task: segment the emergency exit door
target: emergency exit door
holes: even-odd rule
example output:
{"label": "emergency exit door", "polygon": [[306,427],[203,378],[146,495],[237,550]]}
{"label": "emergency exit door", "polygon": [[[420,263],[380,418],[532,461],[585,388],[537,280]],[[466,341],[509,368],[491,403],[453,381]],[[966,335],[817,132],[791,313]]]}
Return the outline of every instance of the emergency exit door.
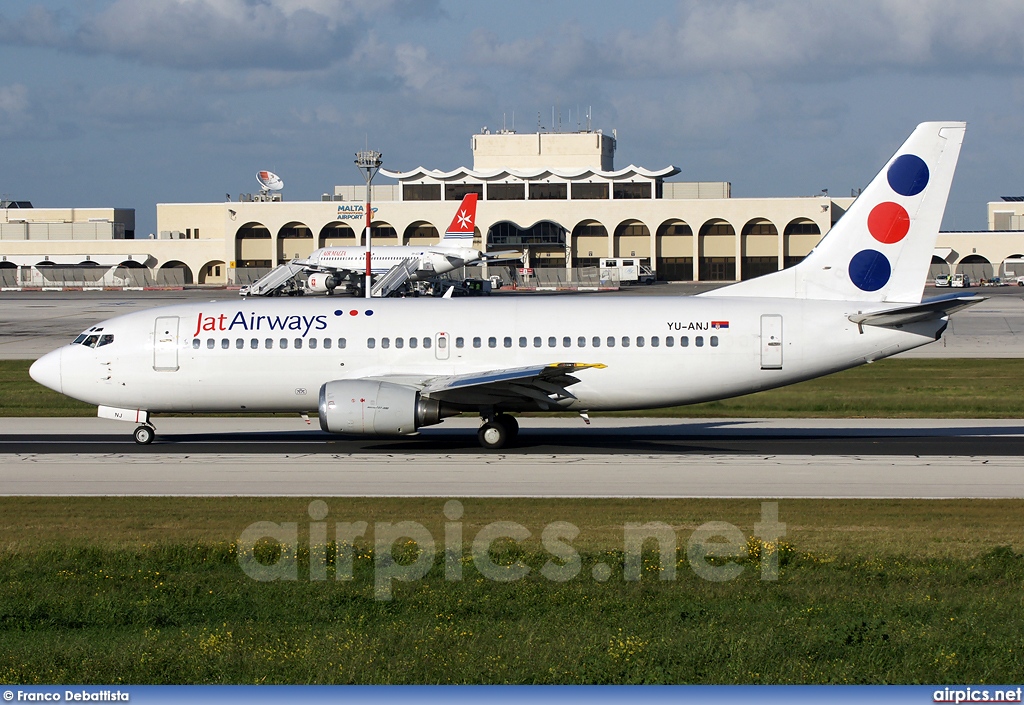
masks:
{"label": "emergency exit door", "polygon": [[154,334],[154,357],[153,368],[157,371],[177,371],[179,367],[178,362],[178,339],[179,317],[175,316],[159,317],[155,320]]}
{"label": "emergency exit door", "polygon": [[450,344],[449,334],[445,332],[440,332],[435,334],[435,339],[434,343],[436,360],[448,360],[450,355],[449,343]]}
{"label": "emergency exit door", "polygon": [[761,315],[761,369],[783,369],[783,320],[781,315],[771,314]]}

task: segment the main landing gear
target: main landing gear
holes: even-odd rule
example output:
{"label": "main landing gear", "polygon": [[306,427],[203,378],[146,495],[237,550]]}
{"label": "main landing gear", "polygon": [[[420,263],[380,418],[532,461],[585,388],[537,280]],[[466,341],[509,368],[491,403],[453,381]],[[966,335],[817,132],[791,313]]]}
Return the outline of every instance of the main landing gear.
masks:
{"label": "main landing gear", "polygon": [[515,441],[519,431],[519,426],[515,417],[505,414],[497,414],[483,423],[478,431],[478,439],[481,446],[489,450],[498,450]]}
{"label": "main landing gear", "polygon": [[155,428],[149,424],[145,424],[137,427],[134,432],[133,436],[136,443],[142,445],[148,445],[155,439]]}

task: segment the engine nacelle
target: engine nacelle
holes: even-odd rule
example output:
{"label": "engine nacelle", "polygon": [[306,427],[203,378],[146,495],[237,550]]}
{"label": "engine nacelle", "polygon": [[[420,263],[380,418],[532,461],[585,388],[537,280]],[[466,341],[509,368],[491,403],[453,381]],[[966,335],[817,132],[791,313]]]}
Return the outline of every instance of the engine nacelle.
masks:
{"label": "engine nacelle", "polygon": [[338,283],[336,279],[333,275],[321,272],[316,272],[308,276],[307,281],[307,286],[312,292],[323,293],[331,291],[337,287]]}
{"label": "engine nacelle", "polygon": [[365,380],[340,380],[326,383],[321,387],[319,397],[319,423],[324,432],[372,435],[383,435],[410,434],[420,427],[439,423],[444,417],[457,414],[455,410],[443,410],[440,401],[422,398],[419,391],[411,387],[385,382]]}

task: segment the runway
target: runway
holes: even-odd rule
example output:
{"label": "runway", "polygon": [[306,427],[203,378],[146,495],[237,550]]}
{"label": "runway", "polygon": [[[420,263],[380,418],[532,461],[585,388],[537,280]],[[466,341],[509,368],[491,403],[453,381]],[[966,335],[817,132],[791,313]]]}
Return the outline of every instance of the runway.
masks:
{"label": "runway", "polygon": [[476,447],[473,419],[454,419],[409,439],[347,439],[326,435],[296,418],[158,419],[158,442],[138,447],[130,439],[131,425],[97,419],[0,419],[0,495],[364,496],[751,497],[1024,498],[1024,422],[1013,420],[758,420],[596,419],[590,428],[577,419],[525,419],[517,447],[488,454]]}

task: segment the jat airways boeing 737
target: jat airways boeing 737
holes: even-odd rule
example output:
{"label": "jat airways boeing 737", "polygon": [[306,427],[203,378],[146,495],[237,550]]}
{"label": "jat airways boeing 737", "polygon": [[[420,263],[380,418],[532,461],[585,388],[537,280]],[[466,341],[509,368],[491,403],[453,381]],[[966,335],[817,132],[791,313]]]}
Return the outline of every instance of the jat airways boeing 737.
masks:
{"label": "jat airways boeing 737", "polygon": [[137,423],[135,441],[148,444],[154,437],[153,414],[183,412],[318,412],[321,429],[334,434],[405,435],[459,413],[476,413],[483,419],[477,435],[484,448],[499,449],[514,439],[519,426],[510,412],[650,409],[727,398],[802,381],[877,360],[939,340],[951,313],[982,299],[962,294],[922,301],[923,289],[965,130],[964,122],[921,123],[810,255],[794,267],[693,297],[505,297],[486,299],[255,300],[181,305],[138,312],[105,321],[33,363],[29,374],[40,384],[98,407],[98,416]]}

